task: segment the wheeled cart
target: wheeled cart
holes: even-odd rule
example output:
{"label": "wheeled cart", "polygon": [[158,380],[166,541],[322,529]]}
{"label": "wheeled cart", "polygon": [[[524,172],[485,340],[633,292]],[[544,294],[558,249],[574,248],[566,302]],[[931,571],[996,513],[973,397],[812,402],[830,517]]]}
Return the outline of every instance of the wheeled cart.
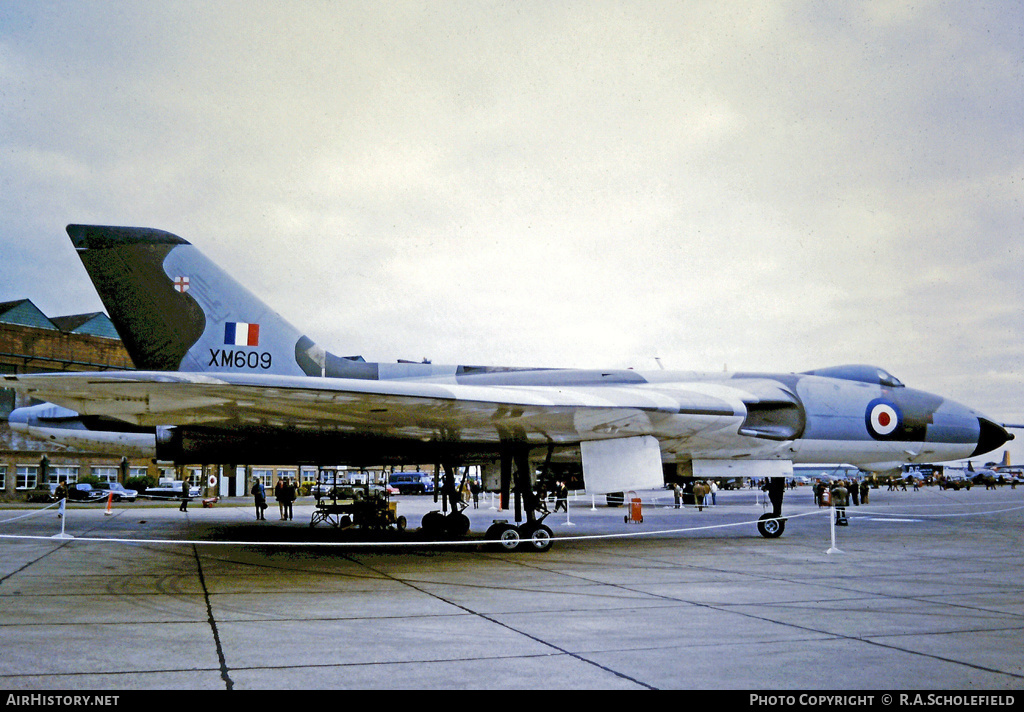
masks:
{"label": "wheeled cart", "polygon": [[623,521],[627,523],[643,523],[642,507],[642,503],[640,498],[635,495],[637,493],[630,491],[629,510]]}
{"label": "wheeled cart", "polygon": [[315,527],[322,522],[338,528],[360,527],[372,529],[384,529],[393,527],[399,531],[404,531],[407,523],[404,516],[397,515],[397,503],[390,501],[387,497],[371,493],[369,497],[361,497],[361,492],[356,492],[356,497],[351,499],[335,499],[318,501],[311,517],[310,527]]}

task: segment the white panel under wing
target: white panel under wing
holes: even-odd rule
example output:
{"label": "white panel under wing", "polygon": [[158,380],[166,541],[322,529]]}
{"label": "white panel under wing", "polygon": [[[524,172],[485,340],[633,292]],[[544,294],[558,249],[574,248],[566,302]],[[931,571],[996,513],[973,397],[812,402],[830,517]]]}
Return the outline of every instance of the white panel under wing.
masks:
{"label": "white panel under wing", "polygon": [[633,437],[593,441],[585,441],[580,444],[586,493],[599,494],[661,487],[664,483],[660,448],[657,439],[651,436],[637,436]]}
{"label": "white panel under wing", "polygon": [[793,477],[793,463],[789,460],[693,460],[693,476],[702,479],[740,477],[762,478],[769,477]]}

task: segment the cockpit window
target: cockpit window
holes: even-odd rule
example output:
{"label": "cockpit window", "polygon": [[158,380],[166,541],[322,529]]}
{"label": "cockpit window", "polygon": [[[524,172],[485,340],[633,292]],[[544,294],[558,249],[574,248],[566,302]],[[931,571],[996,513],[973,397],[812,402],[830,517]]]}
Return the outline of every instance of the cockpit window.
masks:
{"label": "cockpit window", "polygon": [[903,387],[904,385],[901,381],[891,374],[882,369],[877,369],[878,376],[878,380],[881,385],[893,387]]}
{"label": "cockpit window", "polygon": [[903,383],[893,375],[881,368],[863,365],[846,365],[804,372],[808,375],[814,375],[880,385],[895,388],[904,387]]}

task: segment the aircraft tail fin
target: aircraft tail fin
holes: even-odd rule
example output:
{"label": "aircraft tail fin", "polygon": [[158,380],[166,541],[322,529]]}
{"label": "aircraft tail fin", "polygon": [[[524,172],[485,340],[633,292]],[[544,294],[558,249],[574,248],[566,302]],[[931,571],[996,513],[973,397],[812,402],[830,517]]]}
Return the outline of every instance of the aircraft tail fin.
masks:
{"label": "aircraft tail fin", "polygon": [[347,375],[351,377],[372,377],[369,366],[360,359],[339,359],[323,350],[184,239],[163,230],[131,227],[68,225],[68,233],[137,369],[146,370],[270,373],[280,375]]}

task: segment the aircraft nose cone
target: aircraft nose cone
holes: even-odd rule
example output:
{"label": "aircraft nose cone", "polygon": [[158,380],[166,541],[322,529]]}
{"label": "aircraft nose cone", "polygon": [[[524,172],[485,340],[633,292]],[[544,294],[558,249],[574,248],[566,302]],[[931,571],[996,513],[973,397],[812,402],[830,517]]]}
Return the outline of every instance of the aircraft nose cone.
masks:
{"label": "aircraft nose cone", "polygon": [[1001,446],[1008,441],[1014,439],[1013,435],[1000,425],[986,418],[980,417],[978,418],[980,430],[977,447],[970,457],[976,457],[989,452]]}
{"label": "aircraft nose cone", "polygon": [[29,412],[27,408],[16,408],[8,416],[9,427],[16,432],[24,433],[27,431],[29,418]]}

